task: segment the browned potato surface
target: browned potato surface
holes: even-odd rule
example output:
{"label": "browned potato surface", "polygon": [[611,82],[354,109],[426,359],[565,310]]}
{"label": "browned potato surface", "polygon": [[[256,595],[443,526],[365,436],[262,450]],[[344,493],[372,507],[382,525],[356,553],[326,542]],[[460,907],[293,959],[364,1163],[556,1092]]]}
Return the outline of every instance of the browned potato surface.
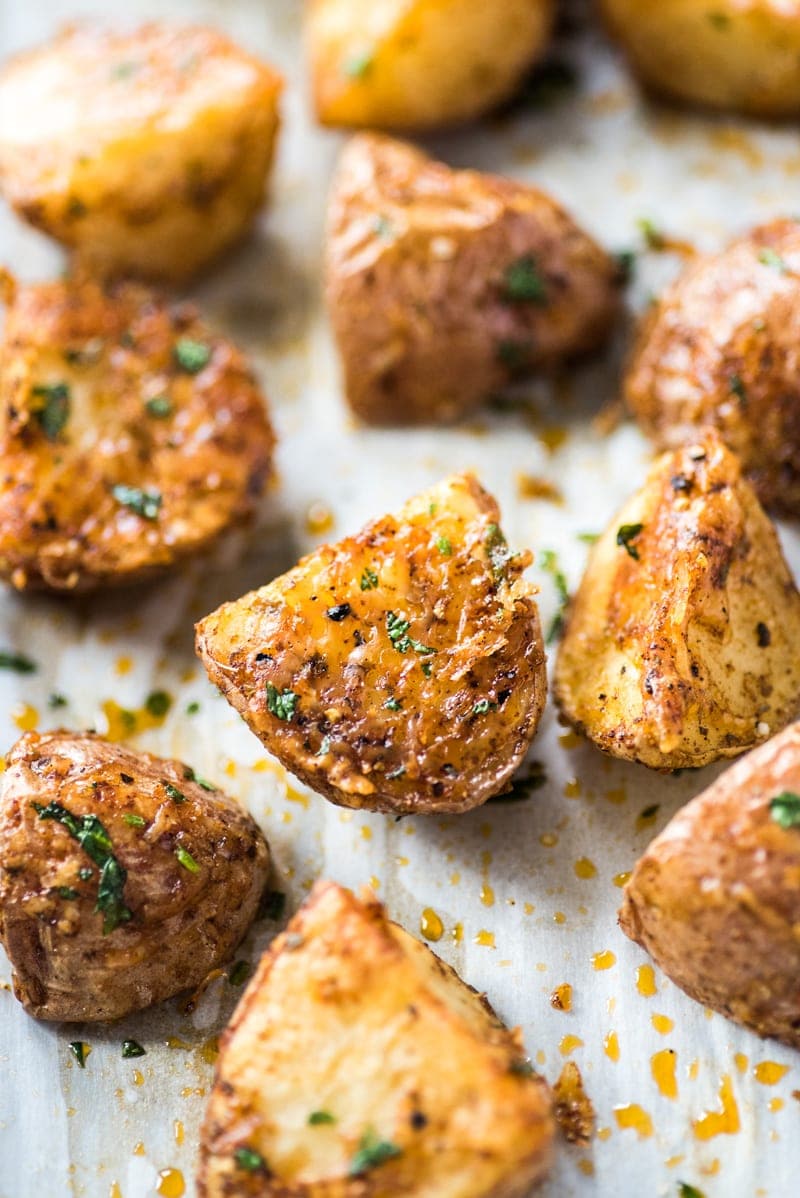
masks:
{"label": "browned potato surface", "polygon": [[91,735],[59,732],[24,734],[8,754],[0,801],[0,937],[13,968],[15,993],[30,1015],[46,1020],[91,1021],[115,1019],[196,986],[235,949],[254,917],[269,869],[268,847],[253,820],[210,784],[195,781],[193,771],[179,762],[136,753]]}
{"label": "browned potato surface", "polygon": [[555,10],[555,0],[380,0],[307,0],[306,29],[315,107],[320,122],[330,125],[423,129],[463,121],[484,112],[513,94],[527,69],[542,53],[550,36]]}
{"label": "browned potato surface", "polygon": [[703,425],[716,427],[728,446],[736,451],[763,504],[787,515],[800,516],[800,222],[778,219],[746,234],[720,253],[703,257],[689,265],[646,317],[630,362],[625,385],[626,402],[643,428],[660,447],[676,447],[696,436]]}
{"label": "browned potato surface", "polygon": [[210,677],[265,745],[293,773],[334,802],[349,807],[408,813],[462,811],[476,806],[503,789],[534,736],[546,697],[545,657],[533,589],[520,576],[531,555],[510,553],[500,528],[498,506],[471,475],[454,476],[337,544],[322,546],[282,577],[209,615],[197,625],[197,650]]}
{"label": "browned potato surface", "polygon": [[734,457],[711,432],[704,439],[658,459],[642,488],[621,510],[592,550],[583,580],[570,607],[555,670],[555,697],[566,719],[605,752],[661,769],[699,766],[741,753],[783,727],[800,712],[800,597],[785,563],[774,527],[762,509]]}
{"label": "browned potato surface", "polygon": [[619,921],[624,932],[644,948],[672,980],[694,999],[763,1035],[773,1036],[800,1048],[800,808],[800,724],[794,724],[723,773],[707,790],[680,811],[646,850],[627,884]]}
{"label": "browned potato surface", "polygon": [[0,73],[0,189],[22,217],[74,250],[79,261],[94,273],[137,275],[179,282],[209,263],[244,233],[263,199],[279,123],[277,103],[281,87],[280,76],[215,30],[199,27],[172,28],[154,22],[131,32],[113,32],[93,26],[70,27],[48,44],[10,59]]}
{"label": "browned potato surface", "polygon": [[20,589],[43,586],[72,592],[146,577],[204,548],[231,524],[251,514],[268,478],[274,439],[259,389],[241,353],[226,340],[208,331],[190,305],[168,306],[139,285],[62,281],[12,288],[0,355],[0,574]]}
{"label": "browned potato surface", "polygon": [[370,896],[361,899],[331,882],[322,882],[264,956],[224,1036],[201,1138],[200,1198],[260,1196],[268,1198],[398,1198],[523,1198],[550,1167],[554,1131],[549,1090],[525,1061],[518,1033],[506,1030],[483,1000],[428,949],[386,918],[381,905]]}
{"label": "browned potato surface", "polygon": [[372,423],[393,424],[448,421],[469,411],[520,373],[551,368],[562,360],[597,348],[607,338],[619,310],[618,271],[610,257],[544,192],[497,176],[449,168],[406,143],[372,133],[354,136],[342,154],[329,199],[326,300],[343,364],[346,397],[357,415]]}
{"label": "browned potato surface", "polygon": [[765,117],[796,116],[800,111],[800,5],[788,0],[661,0],[598,0],[600,9],[642,80],[656,91],[687,102],[720,109],[730,109]]}

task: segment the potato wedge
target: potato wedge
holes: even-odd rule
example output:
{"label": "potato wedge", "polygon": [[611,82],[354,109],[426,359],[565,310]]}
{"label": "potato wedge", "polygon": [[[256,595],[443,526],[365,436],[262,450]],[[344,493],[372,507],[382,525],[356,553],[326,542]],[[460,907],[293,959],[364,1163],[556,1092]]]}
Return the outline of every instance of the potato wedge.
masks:
{"label": "potato wedge", "polygon": [[195,781],[193,771],[182,763],[131,751],[92,735],[60,731],[24,734],[9,753],[0,796],[0,937],[13,968],[15,994],[30,1014],[42,1020],[95,1021],[115,1019],[196,986],[231,954],[254,918],[269,869],[269,850],[255,822],[215,788]]}
{"label": "potato wedge", "polygon": [[567,721],[605,752],[661,769],[699,766],[743,752],[785,726],[800,710],[800,597],[786,565],[774,527],[761,508],[736,459],[711,432],[703,440],[658,459],[642,488],[623,508],[594,547],[583,578],[570,609],[555,668],[555,697]]}
{"label": "potato wedge", "polygon": [[800,113],[800,8],[783,0],[716,0],[710,5],[694,0],[662,0],[658,3],[643,3],[639,0],[598,0],[601,13],[643,82],[661,94],[696,105],[742,112],[764,117],[788,117]]}
{"label": "potato wedge", "polygon": [[220,1198],[224,1195],[305,1198],[394,1198],[402,1194],[425,1198],[523,1198],[550,1167],[554,1129],[548,1088],[525,1061],[518,1033],[506,1030],[483,999],[427,948],[387,918],[380,904],[368,894],[360,900],[333,882],[322,882],[265,954],[224,1035],[201,1137],[199,1198]]}
{"label": "potato wedge", "polygon": [[242,354],[225,339],[208,331],[190,305],[167,306],[146,288],[133,284],[101,285],[93,281],[60,281],[12,288],[0,353],[0,575],[19,589],[45,587],[59,591],[76,591],[148,577],[209,545],[231,524],[251,515],[269,477],[274,439],[259,389]]}
{"label": "potato wedge", "polygon": [[184,281],[216,258],[244,233],[262,203],[279,125],[280,76],[215,30],[199,27],[173,28],[153,22],[127,34],[89,26],[70,27],[48,44],[10,59],[0,74],[0,190],[21,216],[71,249],[88,271],[105,275],[132,275],[172,282]]}
{"label": "potato wedge", "polygon": [[326,269],[326,299],[342,362],[346,396],[356,414],[370,423],[393,424],[448,421],[469,411],[519,374],[551,368],[563,360],[598,348],[608,336],[620,309],[619,271],[612,259],[545,193],[501,177],[446,167],[407,143],[374,134],[353,136],[342,155],[329,200]]}
{"label": "potato wedge", "polygon": [[800,941],[796,930],[800,927],[800,724],[794,724],[725,771],[708,789],[681,810],[645,851],[626,886],[619,924],[624,932],[644,948],[671,979],[692,998],[765,1036],[772,1036],[800,1048]]}
{"label": "potato wedge", "polygon": [[308,0],[306,7],[306,35],[316,113],[322,124],[387,128],[424,129],[469,120],[512,96],[527,69],[539,58],[549,40],[555,12],[555,0],[381,0]]}
{"label": "potato wedge", "polygon": [[470,474],[450,478],[337,544],[322,546],[282,577],[209,615],[197,625],[197,650],[211,679],[263,743],[296,776],[340,806],[413,813],[460,811],[475,807],[503,789],[535,734],[546,697],[545,655],[533,589],[519,577],[531,555],[510,553],[500,528],[498,506]]}
{"label": "potato wedge", "polygon": [[626,373],[625,394],[627,404],[646,433],[662,448],[673,448],[696,436],[703,426],[713,426],[739,457],[761,500],[768,508],[797,517],[800,512],[800,221],[777,220],[748,232],[720,253],[703,257],[689,265],[645,318]]}

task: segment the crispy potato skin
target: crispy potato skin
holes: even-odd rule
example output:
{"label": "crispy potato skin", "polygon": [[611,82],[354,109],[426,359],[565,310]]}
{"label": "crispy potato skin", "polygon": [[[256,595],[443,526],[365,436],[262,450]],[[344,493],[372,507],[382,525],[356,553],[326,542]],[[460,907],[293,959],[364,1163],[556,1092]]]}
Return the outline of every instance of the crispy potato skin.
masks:
{"label": "crispy potato skin", "polygon": [[306,33],[316,114],[323,124],[394,129],[425,129],[469,120],[511,96],[528,68],[541,55],[550,37],[555,11],[555,0],[382,0],[308,0]]}
{"label": "crispy potato skin", "polygon": [[[370,423],[395,424],[450,421],[470,410],[521,372],[551,368],[564,359],[594,350],[608,337],[620,306],[618,269],[608,255],[545,193],[497,176],[446,167],[405,142],[374,134],[354,135],[343,152],[330,194],[326,257],[326,299],[343,365],[346,396],[355,413]],[[544,291],[534,300],[511,298],[506,273],[527,259]]]}
{"label": "crispy potato skin", "polygon": [[[784,560],[773,524],[762,510],[734,457],[711,432],[703,441],[658,459],[643,487],[619,513],[593,549],[582,582],[570,607],[555,670],[555,698],[567,720],[605,752],[661,769],[700,766],[741,753],[788,723],[800,711],[800,597]],[[631,543],[636,559],[616,542],[619,528],[643,525]]]}
{"label": "crispy potato skin", "polygon": [[720,253],[700,258],[686,269],[644,320],[630,361],[625,382],[625,401],[644,430],[662,448],[674,448],[697,435],[702,426],[714,426],[739,457],[762,502],[771,509],[796,517],[800,515],[800,222],[778,219],[743,236]]}
{"label": "crispy potato skin", "polygon": [[[196,986],[234,950],[254,918],[270,865],[267,845],[254,822],[220,791],[210,793],[188,778],[182,763],[131,751],[91,735],[58,731],[24,734],[8,755],[0,802],[0,937],[14,970],[14,993],[31,1015],[44,1020],[94,1021],[115,1019]],[[96,911],[99,869],[60,821],[41,818],[33,803],[45,806],[54,800],[76,816],[97,815],[110,838],[115,856],[127,873],[122,896],[133,917],[103,935],[103,915]],[[181,866],[174,852],[182,846],[199,866],[195,873]],[[177,788],[185,802],[169,796],[165,783]],[[130,825],[125,815],[143,818],[145,826]],[[79,870],[90,866],[93,877],[82,881]],[[61,897],[59,887],[76,892],[76,897]]]}
{"label": "crispy potato skin", "polygon": [[[263,958],[223,1038],[214,1083],[202,1131],[198,1184],[200,1198],[397,1198],[522,1198],[549,1168],[554,1131],[549,1090],[542,1078],[519,1071],[524,1054],[518,1035],[502,1026],[486,1003],[428,949],[390,921],[374,898],[360,900],[334,883],[322,882]],[[370,1131],[401,1150],[398,1156],[355,1177],[347,1174],[363,1136]],[[234,1153],[244,1146],[261,1153],[268,1168],[251,1174],[237,1167]],[[322,1110],[335,1117],[333,1123],[309,1126],[310,1113]]]}
{"label": "crispy potato skin", "polygon": [[[141,285],[61,281],[18,288],[7,313],[0,357],[0,574],[19,589],[45,587],[59,591],[76,591],[148,577],[207,546],[228,526],[251,515],[269,476],[274,439],[261,394],[245,360],[235,347],[203,326],[191,305],[168,306]],[[65,384],[69,391],[68,417],[57,435],[48,434],[42,424],[43,387]],[[159,493],[162,502],[153,519],[143,516],[118,501],[112,489],[122,484]],[[197,373],[189,373],[176,359],[176,346],[183,338],[198,342],[211,351],[208,363]],[[166,402],[167,415],[152,415],[146,403],[153,398]]]}
{"label": "crispy potato skin", "polygon": [[629,0],[598,0],[600,10],[643,82],[659,93],[688,103],[718,109],[733,110],[769,118],[791,117],[800,111],[800,9],[784,0],[722,0],[710,6],[695,0],[662,0],[658,4]]}
{"label": "crispy potato skin", "polygon": [[0,189],[21,216],[74,250],[79,263],[96,275],[132,275],[173,282],[183,281],[211,262],[243,234],[263,200],[279,124],[280,76],[214,30],[200,27],[174,28],[154,23],[130,33],[117,33],[90,26],[68,28],[49,44],[11,59],[0,75]]}
{"label": "crispy potato skin", "polygon": [[[197,625],[197,650],[210,677],[269,750],[293,773],[338,805],[407,813],[462,811],[477,806],[504,787],[535,734],[546,697],[545,655],[533,589],[519,577],[531,555],[508,555],[498,530],[498,506],[470,474],[454,477],[409,501],[401,511],[370,523],[356,535],[322,547],[272,583],[216,610]],[[296,694],[296,708],[287,720],[268,708],[269,687]],[[409,621],[407,645],[388,635],[391,617]],[[503,560],[489,558],[492,543]]]}
{"label": "crispy potato skin", "polygon": [[731,767],[673,818],[637,863],[626,888],[619,921],[623,931],[644,948],[671,979],[693,998],[764,1036],[772,1036],[800,1048],[800,939],[800,827],[782,828],[770,815],[770,800],[785,791],[800,793],[800,724],[794,724]]}

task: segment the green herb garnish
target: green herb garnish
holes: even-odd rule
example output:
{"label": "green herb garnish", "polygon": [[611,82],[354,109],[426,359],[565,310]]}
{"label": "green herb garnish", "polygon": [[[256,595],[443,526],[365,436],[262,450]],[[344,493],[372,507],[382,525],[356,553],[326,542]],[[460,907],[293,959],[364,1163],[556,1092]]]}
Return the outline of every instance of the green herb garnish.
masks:
{"label": "green herb garnish", "polygon": [[636,523],[619,526],[616,536],[616,544],[620,547],[624,548],[627,554],[635,560],[639,560],[639,552],[634,542],[641,533],[644,527],[642,523]]}
{"label": "green herb garnish", "polygon": [[452,553],[452,545],[448,537],[442,535],[442,536],[437,537],[436,544],[436,548],[445,556],[450,556]]}
{"label": "green herb garnish", "polygon": [[251,968],[249,963],[243,960],[241,960],[235,963],[228,976],[229,984],[236,987],[243,985],[250,973]]}
{"label": "green herb garnish", "polygon": [[747,403],[747,393],[743,382],[741,378],[738,374],[734,374],[729,379],[729,390],[733,394],[743,403]]}
{"label": "green herb garnish", "polygon": [[72,887],[64,886],[57,887],[57,892],[60,897],[65,900],[73,900],[79,898],[79,892]]}
{"label": "green herb garnish", "polygon": [[401,702],[393,698],[389,698],[383,705],[384,708],[395,712],[401,710],[402,706]]}
{"label": "green herb garnish", "polygon": [[234,1155],[234,1159],[236,1166],[244,1171],[252,1173],[266,1170],[266,1162],[264,1157],[254,1149],[244,1146],[235,1150]]}
{"label": "green herb garnish", "polygon": [[7,669],[20,674],[30,674],[36,672],[38,668],[35,662],[23,654],[12,651],[8,651],[0,650],[0,669]]}
{"label": "green herb garnish", "polygon": [[484,541],[493,575],[497,581],[505,577],[507,563],[511,556],[506,539],[499,526],[495,523],[490,523],[487,527]]}
{"label": "green herb garnish", "polygon": [[130,826],[136,827],[140,828],[146,826],[146,820],[138,814],[134,813],[124,813],[123,818],[124,822]]}
{"label": "green herb garnish", "polygon": [[511,1062],[509,1068],[509,1072],[518,1076],[528,1077],[533,1075],[535,1071],[533,1066],[528,1059],[518,1058]]}
{"label": "green herb garnish", "polygon": [[48,707],[51,709],[57,709],[68,705],[68,699],[63,694],[52,692],[48,698]]}
{"label": "green herb garnish", "polygon": [[135,1040],[129,1039],[123,1041],[122,1045],[121,1054],[124,1059],[138,1058],[142,1056],[146,1055],[146,1050]]}
{"label": "green herb garnish", "polygon": [[705,1198],[704,1193],[692,1185],[682,1181],[678,1181],[678,1194],[679,1198]]}
{"label": "green herb garnish", "polygon": [[379,580],[377,573],[367,566],[362,573],[360,580],[360,589],[364,591],[378,588]]}
{"label": "green herb garnish", "polygon": [[800,826],[800,795],[790,791],[784,791],[770,800],[769,807],[771,818],[784,829]]}
{"label": "green herb garnish", "polygon": [[81,1069],[85,1069],[86,1060],[88,1053],[89,1047],[87,1043],[80,1041],[69,1042],[68,1047]]}
{"label": "green herb garnish", "polygon": [[329,1112],[325,1110],[317,1110],[310,1114],[307,1121],[310,1126],[314,1126],[328,1124],[334,1124],[336,1121],[335,1117]]}
{"label": "green herb garnish", "polygon": [[123,506],[128,508],[140,517],[150,520],[156,520],[162,503],[162,494],[154,489],[143,489],[118,483],[111,488],[113,497]]}
{"label": "green herb garnish", "polygon": [[186,797],[183,792],[178,789],[175,785],[167,781],[166,780],[163,784],[168,797],[172,799],[177,804],[181,804],[186,801]]}
{"label": "green herb garnish", "polygon": [[48,385],[40,385],[33,387],[31,392],[32,396],[43,402],[34,409],[34,414],[43,431],[46,438],[51,441],[57,441],[69,418],[70,410],[70,389],[64,382]]}
{"label": "green herb garnish", "polygon": [[666,244],[665,237],[657,228],[651,220],[647,218],[640,218],[637,222],[638,227],[643,236],[645,243],[649,249],[656,250],[663,250]]}
{"label": "green herb garnish", "polygon": [[760,251],[758,257],[759,262],[783,274],[787,273],[789,269],[787,262],[772,248],[767,247]]}
{"label": "green herb garnish", "polygon": [[150,398],[146,401],[145,406],[147,413],[154,418],[159,419],[165,419],[172,415],[174,410],[174,406],[171,400],[166,395],[161,395]]}
{"label": "green herb garnish", "polygon": [[496,704],[485,698],[476,702],[473,707],[472,714],[476,716],[486,714],[491,710],[496,710]]}
{"label": "green herb garnish", "polygon": [[357,1151],[353,1157],[348,1171],[350,1176],[357,1176],[388,1161],[401,1155],[402,1151],[398,1146],[389,1141],[379,1139],[370,1128],[363,1134]]}
{"label": "green herb garnish", "polygon": [[62,823],[73,838],[77,840],[83,850],[100,869],[100,876],[95,910],[104,914],[103,935],[109,934],[121,923],[129,921],[133,914],[123,901],[123,894],[127,873],[114,855],[111,839],[100,820],[94,814],[86,814],[78,817],[57,802],[51,802],[45,806],[34,802],[33,806],[37,810],[40,819],[51,819]]}
{"label": "green herb garnish", "polygon": [[174,355],[179,366],[188,373],[195,374],[202,370],[211,359],[211,349],[202,342],[188,338],[180,338],[174,346]]}
{"label": "green herb garnish", "polygon": [[276,921],[280,919],[284,913],[286,902],[286,895],[282,892],[275,890],[267,890],[261,901],[259,910],[261,915],[266,918]]}
{"label": "green herb garnish", "polygon": [[509,266],[504,273],[503,280],[504,291],[506,298],[514,302],[531,302],[544,307],[547,303],[547,293],[545,280],[538,269],[533,255],[529,254],[521,257]]}
{"label": "green herb garnish", "polygon": [[386,614],[386,627],[390,640],[397,651],[404,655],[410,649],[421,655],[429,655],[434,654],[436,650],[416,640],[408,635],[410,624],[408,619],[389,610]]}
{"label": "green herb garnish", "polygon": [[172,698],[168,693],[162,690],[158,690],[149,693],[145,701],[145,708],[150,715],[155,718],[163,718],[168,712],[172,704]]}
{"label": "green herb garnish", "polygon": [[200,867],[189,851],[182,846],[178,846],[175,850],[175,855],[179,863],[189,872],[196,873],[200,873]]}
{"label": "green herb garnish", "polygon": [[546,644],[552,644],[562,632],[564,621],[564,613],[569,601],[569,593],[565,574],[559,567],[556,553],[551,550],[544,550],[541,555],[540,567],[552,577],[556,590],[559,603],[558,609],[551,623],[546,636]]}
{"label": "green herb garnish", "polygon": [[197,714],[200,710],[200,703],[197,701],[192,701],[187,704],[185,709],[185,713],[190,716]]}
{"label": "green herb garnish", "polygon": [[269,712],[284,722],[290,722],[294,716],[298,701],[298,695],[287,687],[280,693],[272,683],[268,682],[266,686],[267,706]]}

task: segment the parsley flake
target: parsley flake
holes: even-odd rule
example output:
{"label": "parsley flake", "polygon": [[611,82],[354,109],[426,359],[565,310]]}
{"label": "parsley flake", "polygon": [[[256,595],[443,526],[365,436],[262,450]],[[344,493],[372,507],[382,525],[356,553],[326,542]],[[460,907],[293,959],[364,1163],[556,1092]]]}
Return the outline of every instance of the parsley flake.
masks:
{"label": "parsley flake", "polygon": [[496,704],[485,698],[483,698],[475,703],[472,710],[472,715],[477,716],[486,714],[491,710],[496,710]]}
{"label": "parsley flake", "polygon": [[410,649],[421,655],[429,655],[434,654],[436,650],[409,636],[408,632],[410,623],[408,619],[389,610],[386,614],[386,627],[390,640],[397,651],[404,655]]}
{"label": "parsley flake", "polygon": [[692,1185],[682,1181],[678,1181],[678,1198],[705,1198],[704,1193]]}
{"label": "parsley flake", "polygon": [[374,54],[372,50],[366,50],[359,53],[352,55],[345,60],[342,65],[342,70],[345,76],[352,79],[361,79],[368,73],[372,66],[374,61]]}
{"label": "parsley flake", "polygon": [[551,576],[556,589],[559,605],[558,609],[551,623],[546,636],[546,643],[551,644],[557,639],[563,629],[564,621],[564,613],[569,601],[569,595],[565,573],[559,567],[556,553],[551,550],[544,550],[541,555],[541,568]]}
{"label": "parsley flake", "polygon": [[211,350],[205,343],[189,338],[180,338],[174,346],[174,355],[179,366],[185,371],[191,374],[197,374],[207,365],[211,358]]}
{"label": "parsley flake", "polygon": [[325,1110],[317,1110],[310,1114],[307,1121],[310,1126],[314,1126],[328,1124],[334,1124],[336,1121],[335,1116]]}
{"label": "parsley flake", "polygon": [[786,274],[789,269],[787,262],[776,251],[769,247],[766,247],[759,252],[758,258],[759,262],[775,270],[781,274]]}
{"label": "parsley flake", "polygon": [[31,395],[36,399],[42,401],[32,410],[48,441],[57,441],[69,418],[70,412],[70,390],[66,383],[47,384],[32,387]]}
{"label": "parsley flake", "polygon": [[443,556],[451,556],[452,552],[452,544],[448,537],[442,535],[436,538],[436,547]]}
{"label": "parsley flake", "polygon": [[236,1149],[234,1153],[234,1160],[237,1167],[243,1171],[253,1173],[266,1170],[266,1162],[264,1157],[257,1151],[247,1146],[243,1146]]}
{"label": "parsley flake", "polygon": [[401,702],[394,698],[390,698],[382,705],[385,709],[396,712],[401,710],[402,706]]}
{"label": "parsley flake", "polygon": [[360,580],[360,590],[365,591],[378,588],[379,583],[379,578],[376,572],[367,566],[362,573]]}
{"label": "parsley flake", "polygon": [[733,394],[743,403],[747,403],[747,393],[743,382],[741,378],[737,373],[729,377],[729,390]]}
{"label": "parsley flake", "polygon": [[633,523],[620,526],[616,535],[616,542],[617,546],[624,548],[627,554],[635,560],[639,560],[638,547],[633,543],[643,530],[644,526],[642,523]]}
{"label": "parsley flake", "polygon": [[146,826],[146,820],[141,815],[134,813],[125,813],[122,818],[126,824],[133,827],[141,828]]}
{"label": "parsley flake", "polygon": [[168,797],[172,799],[177,804],[181,804],[186,801],[186,797],[184,793],[178,789],[175,785],[168,781],[164,781],[163,785]]}
{"label": "parsley flake", "polygon": [[60,897],[65,900],[73,900],[79,897],[78,891],[71,887],[65,886],[57,886],[57,892]]}
{"label": "parsley flake", "polygon": [[162,690],[150,692],[145,701],[145,708],[150,715],[155,718],[164,718],[172,705],[172,698],[168,693]]}
{"label": "parsley flake", "polygon": [[506,298],[514,302],[530,302],[545,307],[548,300],[545,280],[539,270],[533,255],[528,254],[519,258],[506,269],[503,278],[503,285]]}
{"label": "parsley flake", "polygon": [[129,1039],[122,1042],[121,1054],[123,1059],[134,1059],[146,1055],[146,1050],[135,1040]]}
{"label": "parsley flake", "polygon": [[85,1069],[86,1059],[89,1052],[89,1046],[86,1042],[80,1041],[69,1042],[69,1050],[77,1062],[81,1069]]}
{"label": "parsley flake", "polygon": [[16,673],[23,674],[30,674],[36,672],[38,668],[36,664],[33,660],[22,654],[14,651],[0,650],[0,669],[7,669]]}
{"label": "parsley flake", "polygon": [[93,814],[77,816],[57,802],[53,801],[45,806],[34,802],[33,806],[37,811],[40,819],[51,819],[62,823],[73,838],[77,840],[83,850],[100,869],[100,874],[95,911],[104,913],[103,935],[110,933],[121,923],[129,921],[133,914],[123,901],[123,894],[127,873],[114,855],[111,839],[101,821]]}
{"label": "parsley flake", "polygon": [[390,1141],[379,1139],[371,1128],[363,1134],[357,1151],[351,1161],[348,1172],[351,1177],[358,1176],[363,1173],[401,1155],[402,1151],[399,1147]]}
{"label": "parsley flake", "polygon": [[298,701],[298,695],[287,687],[281,692],[269,681],[266,686],[267,705],[268,711],[282,721],[289,722],[293,719]]}
{"label": "parsley flake", "polygon": [[771,818],[784,829],[800,826],[800,795],[790,791],[785,791],[771,798],[769,806]]}
{"label": "parsley flake", "polygon": [[236,987],[243,985],[250,973],[251,968],[249,963],[243,960],[239,960],[232,968],[228,976],[229,984]]}
{"label": "parsley flake", "polygon": [[160,492],[153,489],[143,489],[123,484],[118,484],[111,487],[112,494],[119,504],[129,509],[142,518],[150,520],[157,520],[163,497]]}
{"label": "parsley flake", "polygon": [[286,895],[282,892],[275,890],[269,890],[265,892],[260,904],[260,914],[265,918],[276,921],[280,919],[284,913],[286,902]]}
{"label": "parsley flake", "polygon": [[182,846],[178,846],[175,850],[175,855],[179,863],[188,871],[192,873],[200,873],[200,867],[189,851]]}
{"label": "parsley flake", "polygon": [[173,414],[174,406],[171,400],[165,395],[158,395],[147,400],[145,404],[145,408],[149,416],[158,419],[166,419]]}

